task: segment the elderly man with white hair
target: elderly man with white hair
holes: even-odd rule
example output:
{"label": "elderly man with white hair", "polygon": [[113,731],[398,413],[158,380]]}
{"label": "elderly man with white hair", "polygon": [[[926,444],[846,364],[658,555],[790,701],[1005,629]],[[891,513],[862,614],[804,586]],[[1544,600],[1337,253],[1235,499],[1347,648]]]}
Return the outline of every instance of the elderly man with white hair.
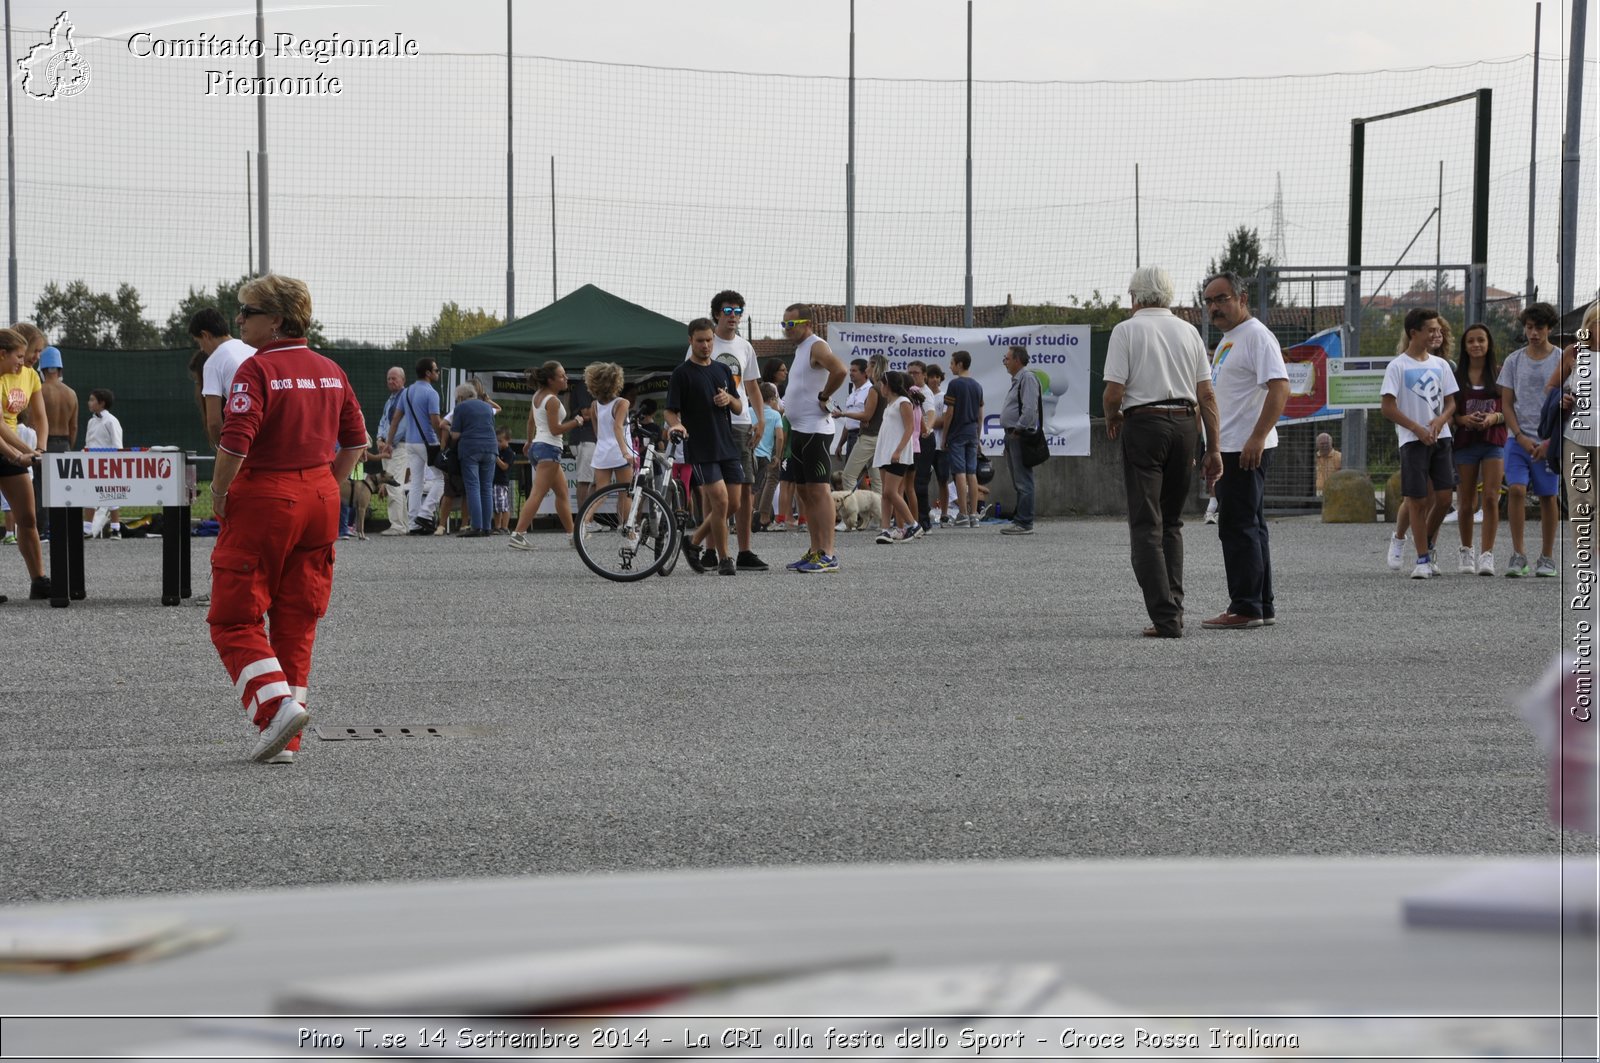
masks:
{"label": "elderly man with white hair", "polygon": [[1106,359],[1103,404],[1108,438],[1121,439],[1133,568],[1152,624],[1142,634],[1151,638],[1180,638],[1184,627],[1182,511],[1190,493],[1192,472],[1200,450],[1201,421],[1205,429],[1204,472],[1208,484],[1215,482],[1222,469],[1218,413],[1204,344],[1196,328],[1172,313],[1173,282],[1165,269],[1154,266],[1137,268],[1128,286],[1134,313],[1113,330]]}

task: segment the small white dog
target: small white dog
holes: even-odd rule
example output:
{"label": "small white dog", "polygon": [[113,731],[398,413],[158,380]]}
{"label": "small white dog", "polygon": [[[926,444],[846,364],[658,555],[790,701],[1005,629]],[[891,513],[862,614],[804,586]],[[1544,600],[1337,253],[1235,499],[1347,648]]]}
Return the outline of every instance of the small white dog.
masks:
{"label": "small white dog", "polygon": [[836,523],[843,523],[847,530],[875,529],[882,526],[882,505],[881,496],[869,490],[857,490],[851,491],[836,490],[832,492],[836,513]]}

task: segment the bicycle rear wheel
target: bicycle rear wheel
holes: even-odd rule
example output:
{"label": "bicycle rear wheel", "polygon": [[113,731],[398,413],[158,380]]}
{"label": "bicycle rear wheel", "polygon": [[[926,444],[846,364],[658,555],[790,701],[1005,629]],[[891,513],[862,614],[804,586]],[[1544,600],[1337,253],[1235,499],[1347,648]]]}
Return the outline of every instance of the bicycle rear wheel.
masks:
{"label": "bicycle rear wheel", "polygon": [[643,579],[657,572],[677,555],[681,534],[675,515],[661,497],[647,487],[642,487],[625,526],[607,527],[595,518],[608,514],[615,515],[617,498],[630,495],[633,489],[632,484],[615,484],[589,495],[575,520],[574,542],[581,559],[595,573],[612,581],[627,582]]}

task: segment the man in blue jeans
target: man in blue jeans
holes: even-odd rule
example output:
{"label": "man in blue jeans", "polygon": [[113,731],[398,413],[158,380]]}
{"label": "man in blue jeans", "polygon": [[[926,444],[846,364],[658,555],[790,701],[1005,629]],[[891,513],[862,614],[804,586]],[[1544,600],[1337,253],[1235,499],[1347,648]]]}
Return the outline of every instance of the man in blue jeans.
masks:
{"label": "man in blue jeans", "polygon": [[1033,535],[1034,509],[1034,470],[1024,462],[1022,454],[1022,433],[1038,429],[1041,395],[1038,378],[1027,367],[1030,357],[1025,347],[1012,346],[1003,357],[1003,363],[1012,380],[1001,414],[1001,426],[1004,432],[1004,448],[1016,495],[1016,511],[1011,523],[1001,528],[1001,535]]}
{"label": "man in blue jeans", "polygon": [[951,354],[952,379],[947,389],[943,426],[946,432],[946,445],[951,475],[955,483],[958,513],[954,526],[978,527],[978,483],[977,479],[978,443],[983,415],[983,390],[981,385],[970,377],[971,359],[970,352],[958,350]]}

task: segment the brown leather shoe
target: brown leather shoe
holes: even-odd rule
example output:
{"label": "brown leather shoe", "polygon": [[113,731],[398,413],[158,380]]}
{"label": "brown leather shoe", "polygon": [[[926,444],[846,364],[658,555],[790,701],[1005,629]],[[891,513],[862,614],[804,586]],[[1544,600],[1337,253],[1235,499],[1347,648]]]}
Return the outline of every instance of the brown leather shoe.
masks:
{"label": "brown leather shoe", "polygon": [[1142,631],[1143,637],[1150,638],[1169,638],[1174,639],[1183,637],[1181,628],[1176,631],[1165,631],[1153,625],[1145,627]]}
{"label": "brown leather shoe", "polygon": [[1240,630],[1258,628],[1264,626],[1263,620],[1259,618],[1242,616],[1228,612],[1224,612],[1215,617],[1202,622],[1202,628],[1209,630]]}

